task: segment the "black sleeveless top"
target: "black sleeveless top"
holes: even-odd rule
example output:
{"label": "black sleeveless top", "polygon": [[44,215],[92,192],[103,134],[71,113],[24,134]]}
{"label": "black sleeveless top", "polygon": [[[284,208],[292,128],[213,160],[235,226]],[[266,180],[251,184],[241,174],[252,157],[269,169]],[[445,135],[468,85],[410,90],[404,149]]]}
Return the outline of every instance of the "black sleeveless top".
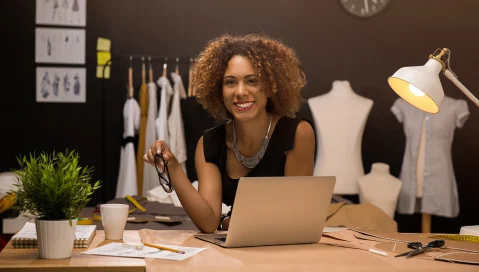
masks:
{"label": "black sleeveless top", "polygon": [[[301,119],[293,118],[281,117],[278,121],[273,131],[266,151],[263,157],[257,165],[248,173],[247,177],[278,176],[284,176],[284,171],[286,160],[286,156],[285,152],[293,149],[296,129]],[[226,136],[226,122],[210,129],[205,130],[203,134],[204,155],[206,161],[217,165],[222,176],[222,202],[229,206],[234,204],[235,197],[239,179],[230,178],[226,170],[226,159],[227,155]]]}

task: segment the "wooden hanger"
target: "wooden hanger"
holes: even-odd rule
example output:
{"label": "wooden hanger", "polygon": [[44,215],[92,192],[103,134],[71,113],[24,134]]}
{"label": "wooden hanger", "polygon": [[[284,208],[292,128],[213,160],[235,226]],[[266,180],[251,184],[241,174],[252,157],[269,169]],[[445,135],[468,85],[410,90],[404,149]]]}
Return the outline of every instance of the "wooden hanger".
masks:
{"label": "wooden hanger", "polygon": [[[195,97],[196,97],[196,89],[194,85],[192,85],[192,96]],[[192,70],[192,77],[194,74],[194,67]],[[193,57],[193,63],[195,61]]]}
{"label": "wooden hanger", "polygon": [[164,62],[162,75],[163,77],[167,77],[167,59],[169,58],[165,57],[165,62]]}
{"label": "wooden hanger", "polygon": [[148,58],[149,62],[149,82],[153,82],[153,72],[151,60],[151,57]]}
{"label": "wooden hanger", "polygon": [[142,57],[142,84],[146,84],[146,72],[144,60],[144,57]]}
{"label": "wooden hanger", "polygon": [[128,84],[129,82],[129,98],[132,98],[133,96],[133,90],[134,92],[133,85],[133,74],[132,61],[133,57],[131,55],[130,57],[130,63],[128,71],[129,73]]}
{"label": "wooden hanger", "polygon": [[179,74],[179,57],[176,58],[176,63],[175,72],[178,76]]}
{"label": "wooden hanger", "polygon": [[192,90],[192,70],[193,58],[190,58],[189,76],[188,83],[188,95],[186,96],[191,97],[193,95]]}

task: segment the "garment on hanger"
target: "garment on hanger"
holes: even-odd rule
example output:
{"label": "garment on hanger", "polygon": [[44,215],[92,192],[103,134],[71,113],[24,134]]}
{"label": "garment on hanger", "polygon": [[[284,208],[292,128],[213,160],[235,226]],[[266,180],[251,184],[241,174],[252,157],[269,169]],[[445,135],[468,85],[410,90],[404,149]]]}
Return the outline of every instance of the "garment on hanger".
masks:
{"label": "garment on hanger", "polygon": [[148,111],[148,93],[147,86],[144,81],[141,85],[139,93],[140,117],[140,125],[138,135],[138,144],[136,154],[137,175],[137,179],[138,185],[137,183],[138,192],[141,197],[143,190],[142,190],[144,178],[144,163],[143,156],[145,153],[145,141],[147,121]]}
{"label": "garment on hanger", "polygon": [[[170,147],[170,142],[168,128],[168,116],[170,100],[173,93],[173,89],[169,81],[166,76],[161,76],[157,81],[157,83],[161,89],[160,106],[158,112],[158,116],[155,121],[155,125],[158,139],[166,141]],[[149,187],[143,189],[147,192],[146,196],[149,197],[150,191],[154,190],[158,191],[158,195],[155,200],[161,203],[173,203],[173,202],[169,194],[164,191],[157,182],[154,187],[148,188]]]}
{"label": "garment on hanger", "polygon": [[415,210],[415,205],[417,193],[417,163],[423,125],[425,134],[423,167],[423,182],[421,208],[421,213],[447,217],[456,217],[459,212],[459,202],[456,181],[453,166],[451,151],[455,128],[462,128],[469,115],[468,105],[464,100],[445,97],[436,114],[430,114],[416,108],[400,98],[395,101],[391,110],[403,127],[406,139],[406,145],[401,169],[400,178],[403,182],[399,198],[398,213],[413,214]]}
{"label": "garment on hanger", "polygon": [[161,76],[157,81],[157,83],[161,89],[160,104],[157,118],[155,121],[158,139],[166,141],[169,145],[168,120],[167,122],[168,117],[169,107],[171,97],[173,94],[173,89],[169,81],[165,76]]}
{"label": "garment on hanger", "polygon": [[124,105],[123,112],[124,125],[123,142],[120,155],[120,165],[115,198],[123,198],[127,195],[137,195],[137,180],[136,157],[134,145],[135,134],[140,125],[140,108],[138,102],[133,98],[128,98]]}
{"label": "garment on hanger", "polygon": [[180,98],[185,99],[186,97],[186,92],[182,80],[181,76],[175,73],[171,73],[171,76],[174,82],[173,90],[174,90],[170,114],[168,118],[169,144],[171,150],[177,159],[186,174],[186,163],[185,163],[187,159],[186,144],[184,132],[184,125],[181,110],[181,103]]}
{"label": "garment on hanger", "polygon": [[[153,82],[148,82],[148,111],[146,127],[145,140],[145,152],[149,150],[151,146],[157,139],[156,135],[155,120],[158,114],[157,97],[157,85]],[[149,190],[159,185],[159,181],[157,173],[155,168],[149,165],[145,165],[143,169],[144,172],[143,179],[142,196],[146,196],[148,191]]]}

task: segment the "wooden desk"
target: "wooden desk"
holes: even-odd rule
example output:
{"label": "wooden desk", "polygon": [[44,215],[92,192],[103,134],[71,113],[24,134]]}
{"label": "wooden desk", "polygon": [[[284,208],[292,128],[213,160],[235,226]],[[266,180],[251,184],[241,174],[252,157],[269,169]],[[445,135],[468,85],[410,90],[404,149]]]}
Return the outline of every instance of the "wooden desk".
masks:
{"label": "wooden desk", "polygon": [[[145,272],[145,260],[140,258],[128,258],[86,255],[79,253],[88,249],[74,249],[71,258],[63,259],[40,259],[38,256],[38,249],[16,249],[11,247],[12,240],[5,247],[0,254],[0,271],[6,270],[9,271],[68,271],[106,272],[111,271],[119,272],[123,271],[128,272]],[[96,234],[90,245],[89,249],[94,248],[109,242],[104,240],[104,230],[97,230]],[[137,243],[141,242],[138,231],[131,231],[127,230],[124,234],[124,241],[127,242]]]}
{"label": "wooden desk", "polygon": [[[57,260],[39,259],[37,249],[19,249],[5,248],[0,254],[0,271],[85,271],[89,272],[100,271],[126,271],[130,272],[147,270],[149,272],[162,271],[223,272],[228,271],[272,271],[277,272],[288,271],[335,271],[340,272],[361,271],[365,272],[392,271],[445,272],[455,271],[468,272],[478,272],[478,266],[463,264],[458,264],[414,258],[409,259],[379,256],[364,250],[345,248],[320,244],[277,246],[226,249],[197,239],[193,237],[196,231],[175,230],[145,230],[139,231],[126,231],[124,241],[129,242],[140,242],[140,234],[144,242],[208,248],[206,250],[184,261],[172,261],[148,258],[144,259],[85,255],[79,253],[83,250],[75,249],[71,258]],[[103,231],[98,231],[89,248],[93,248],[105,243]]]}
{"label": "wooden desk", "polygon": [[479,272],[478,265],[459,264],[415,258],[408,259],[402,258],[396,258],[392,255],[385,257],[371,253],[365,250],[354,249],[318,244],[255,247],[237,248],[226,249],[194,238],[195,231],[173,230],[169,231],[159,230],[140,230],[140,236],[144,242],[157,243],[207,248],[208,249],[190,258],[180,262],[175,262],[158,259],[146,259],[147,272],[168,271],[214,272],[247,271],[289,272],[294,271],[328,271],[345,272],[360,271],[365,272],[394,271],[443,272],[459,271],[464,272]]}

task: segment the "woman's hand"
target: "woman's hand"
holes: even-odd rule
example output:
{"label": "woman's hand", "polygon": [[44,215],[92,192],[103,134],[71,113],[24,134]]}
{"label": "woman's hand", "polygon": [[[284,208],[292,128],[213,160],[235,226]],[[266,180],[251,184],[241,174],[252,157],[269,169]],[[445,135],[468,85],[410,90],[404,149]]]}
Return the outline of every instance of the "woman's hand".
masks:
{"label": "woman's hand", "polygon": [[[153,143],[151,147],[143,157],[143,160],[148,163],[154,166],[155,166],[155,158],[155,154],[162,154],[162,155],[164,159],[168,164],[168,168],[176,164],[178,164],[178,162],[176,158],[165,141],[161,140],[158,140]],[[156,161],[157,162],[160,169],[163,169],[163,164],[162,160],[158,159]]]}

